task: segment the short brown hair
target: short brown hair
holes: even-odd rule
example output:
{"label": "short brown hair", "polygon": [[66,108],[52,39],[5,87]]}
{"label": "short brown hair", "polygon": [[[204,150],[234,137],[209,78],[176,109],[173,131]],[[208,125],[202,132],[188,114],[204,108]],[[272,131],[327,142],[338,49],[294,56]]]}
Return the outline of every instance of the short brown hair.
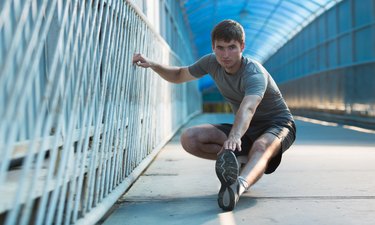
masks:
{"label": "short brown hair", "polygon": [[233,20],[224,20],[215,26],[211,33],[211,37],[212,45],[214,45],[215,40],[224,40],[225,42],[229,42],[232,40],[239,41],[242,45],[245,41],[245,34],[242,25],[237,22]]}

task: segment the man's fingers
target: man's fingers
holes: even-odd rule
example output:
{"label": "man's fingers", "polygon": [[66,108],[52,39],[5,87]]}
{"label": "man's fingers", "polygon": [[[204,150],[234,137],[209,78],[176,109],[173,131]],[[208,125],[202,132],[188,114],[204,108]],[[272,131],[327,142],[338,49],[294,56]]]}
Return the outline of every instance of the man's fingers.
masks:
{"label": "man's fingers", "polygon": [[233,150],[233,143],[229,142],[226,142],[228,143],[224,146],[226,150],[227,149]]}
{"label": "man's fingers", "polygon": [[233,141],[227,140],[229,141],[224,142],[223,147],[225,149],[231,149],[229,150],[235,151],[237,149],[239,151],[243,150],[242,149],[241,146],[241,142]]}
{"label": "man's fingers", "polygon": [[138,66],[145,68],[149,68],[151,65],[150,61],[148,59],[144,57],[140,54],[139,53],[135,53],[133,57],[132,63]]}
{"label": "man's fingers", "polygon": [[146,67],[147,65],[147,63],[139,59],[137,60],[138,59],[134,59],[133,62],[133,64],[136,64],[137,66]]}
{"label": "man's fingers", "polygon": [[241,146],[241,144],[239,143],[236,144],[237,146],[238,151],[242,151]]}
{"label": "man's fingers", "polygon": [[232,142],[225,142],[223,146],[225,150],[226,149],[229,149],[234,151],[236,146],[236,144]]}
{"label": "man's fingers", "polygon": [[148,63],[143,63],[140,61],[138,61],[137,64],[139,66],[146,68],[148,67]]}
{"label": "man's fingers", "polygon": [[132,62],[134,63],[132,64],[137,64],[138,66],[139,62],[143,61],[142,60],[142,57],[140,53],[134,53]]}

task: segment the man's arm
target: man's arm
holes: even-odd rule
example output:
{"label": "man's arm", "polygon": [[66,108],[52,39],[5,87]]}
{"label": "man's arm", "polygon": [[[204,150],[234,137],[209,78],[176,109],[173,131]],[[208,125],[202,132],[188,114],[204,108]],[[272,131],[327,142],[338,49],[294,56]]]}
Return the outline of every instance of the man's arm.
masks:
{"label": "man's arm", "polygon": [[236,114],[234,123],[227,140],[224,143],[223,148],[226,149],[236,150],[237,148],[240,152],[241,150],[241,138],[245,133],[249,127],[251,121],[255,112],[255,111],[261,100],[261,97],[257,95],[247,95],[249,96],[245,96],[241,103],[240,107],[237,112]]}
{"label": "man's arm", "polygon": [[191,75],[187,67],[182,67],[170,66],[162,65],[152,61],[138,53],[134,54],[132,62],[138,66],[145,68],[150,68],[157,73],[164,79],[170,82],[175,83],[181,83],[193,80],[198,78]]}

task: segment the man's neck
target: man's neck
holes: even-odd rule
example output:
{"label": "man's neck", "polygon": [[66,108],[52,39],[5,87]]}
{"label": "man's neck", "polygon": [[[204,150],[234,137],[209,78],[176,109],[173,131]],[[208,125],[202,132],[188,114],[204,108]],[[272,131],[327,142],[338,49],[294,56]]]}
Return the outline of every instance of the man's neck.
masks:
{"label": "man's neck", "polygon": [[230,75],[233,75],[237,73],[241,67],[242,63],[242,59],[243,61],[242,57],[241,60],[234,65],[233,67],[226,69],[224,68],[226,73]]}

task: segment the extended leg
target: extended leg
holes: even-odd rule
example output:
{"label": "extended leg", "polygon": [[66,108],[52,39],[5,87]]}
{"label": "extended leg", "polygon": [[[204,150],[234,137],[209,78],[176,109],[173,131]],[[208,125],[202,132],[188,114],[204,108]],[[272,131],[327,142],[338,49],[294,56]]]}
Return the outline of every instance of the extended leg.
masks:
{"label": "extended leg", "polygon": [[245,190],[256,182],[264,173],[270,160],[280,151],[281,142],[276,136],[266,133],[257,139],[252,146],[248,157],[248,161],[238,177],[239,166],[235,154],[230,150],[226,150],[221,153],[216,163],[216,173],[221,183],[221,187],[218,196],[218,203],[221,208],[226,211],[233,210],[240,196]]}
{"label": "extended leg", "polygon": [[248,161],[245,166],[240,173],[240,177],[243,177],[246,181],[249,187],[256,183],[260,179],[264,173],[270,160],[275,156],[281,151],[281,140],[274,135],[269,133],[265,133],[256,140],[252,146],[248,156]]}

